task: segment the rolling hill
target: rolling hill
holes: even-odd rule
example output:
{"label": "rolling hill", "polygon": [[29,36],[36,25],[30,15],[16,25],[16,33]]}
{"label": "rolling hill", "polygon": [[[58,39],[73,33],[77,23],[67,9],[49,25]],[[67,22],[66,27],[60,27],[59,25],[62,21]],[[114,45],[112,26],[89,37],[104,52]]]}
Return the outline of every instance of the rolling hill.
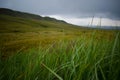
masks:
{"label": "rolling hill", "polygon": [[[87,39],[89,39],[91,35],[94,30],[95,29],[87,28],[86,28],[70,24],[69,24],[64,21],[63,21],[48,17],[42,17],[38,15],[27,13],[11,10],[10,9],[0,8],[0,48],[3,53],[6,52],[10,53],[10,51],[15,51],[21,49],[23,47],[27,48],[37,46],[41,44],[43,46],[48,45],[54,42],[62,40],[71,40],[79,38],[81,36],[87,37]],[[112,30],[106,31],[108,30],[96,30],[97,32],[97,34],[96,34],[98,38],[107,38],[111,39],[114,34],[114,31]]]}
{"label": "rolling hill", "polygon": [[0,8],[0,14],[7,15],[15,17],[18,17],[26,19],[33,19],[40,20],[53,21],[67,23],[65,21],[59,20],[53,18],[47,17],[42,17],[42,16],[30,13],[21,12],[19,11],[15,11],[10,9],[4,8]]}
{"label": "rolling hill", "polygon": [[23,32],[28,31],[26,32],[33,31],[38,31],[44,29],[54,29],[52,30],[56,29],[55,30],[57,29],[62,30],[60,29],[64,30],[63,29],[67,30],[71,30],[72,28],[72,32],[75,28],[77,31],[79,27],[80,29],[80,27],[66,23],[65,21],[59,20],[53,18],[47,17],[42,17],[38,15],[27,13],[16,11],[4,8],[0,8],[0,26],[1,24],[0,28],[0,32],[7,32],[5,31],[12,32]]}
{"label": "rolling hill", "polygon": [[42,43],[42,45],[50,44],[52,42],[57,41],[63,39],[70,39],[80,34],[80,31],[83,32],[81,31],[85,32],[85,31],[84,27],[83,29],[77,26],[69,24],[64,21],[63,21],[48,17],[42,17],[38,15],[27,13],[11,10],[10,9],[0,8],[0,49],[2,49],[1,51],[5,52],[14,51],[19,49],[24,46],[27,47],[38,45],[40,44],[38,43]]}

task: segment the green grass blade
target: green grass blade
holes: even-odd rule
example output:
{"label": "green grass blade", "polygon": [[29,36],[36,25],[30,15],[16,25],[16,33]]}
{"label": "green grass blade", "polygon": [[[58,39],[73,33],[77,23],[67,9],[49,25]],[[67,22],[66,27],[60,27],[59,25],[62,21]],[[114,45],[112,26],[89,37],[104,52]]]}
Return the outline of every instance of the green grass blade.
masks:
{"label": "green grass blade", "polygon": [[47,69],[53,74],[60,80],[63,80],[61,77],[48,67],[44,64],[42,63],[43,66]]}

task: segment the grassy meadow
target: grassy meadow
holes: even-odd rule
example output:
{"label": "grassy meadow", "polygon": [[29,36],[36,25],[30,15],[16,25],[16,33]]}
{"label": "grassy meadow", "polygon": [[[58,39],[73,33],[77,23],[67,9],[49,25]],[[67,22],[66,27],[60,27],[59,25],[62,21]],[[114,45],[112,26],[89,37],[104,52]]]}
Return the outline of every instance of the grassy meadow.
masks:
{"label": "grassy meadow", "polygon": [[119,80],[120,78],[120,31],[118,30],[104,30],[85,28],[65,23],[61,22],[44,20],[30,19],[5,15],[1,14],[3,15],[0,15],[0,80]]}

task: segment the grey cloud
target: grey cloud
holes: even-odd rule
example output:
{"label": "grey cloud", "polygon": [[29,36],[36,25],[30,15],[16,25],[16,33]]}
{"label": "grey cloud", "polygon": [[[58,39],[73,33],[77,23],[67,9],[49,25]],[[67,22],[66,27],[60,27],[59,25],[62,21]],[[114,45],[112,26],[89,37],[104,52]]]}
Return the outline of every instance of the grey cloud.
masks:
{"label": "grey cloud", "polygon": [[76,17],[90,17],[94,15],[97,16],[106,17],[116,19],[120,19],[120,0],[0,0],[0,7],[4,7],[17,10],[28,12],[44,15],[57,15],[55,14],[62,15]]}

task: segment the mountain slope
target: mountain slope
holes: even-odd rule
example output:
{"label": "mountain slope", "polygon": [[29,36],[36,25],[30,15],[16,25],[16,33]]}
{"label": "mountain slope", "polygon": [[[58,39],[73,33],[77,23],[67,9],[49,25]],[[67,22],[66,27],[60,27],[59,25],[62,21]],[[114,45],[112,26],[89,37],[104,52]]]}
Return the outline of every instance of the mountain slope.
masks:
{"label": "mountain slope", "polygon": [[37,46],[39,46],[40,42],[42,46],[49,44],[50,44],[56,41],[70,39],[78,38],[75,36],[79,36],[79,34],[83,31],[81,30],[85,31],[84,27],[83,29],[77,26],[72,25],[65,22],[60,22],[62,21],[51,18],[47,17],[42,17],[37,15],[25,13],[13,11],[13,10],[6,9],[2,9],[1,11],[0,9],[0,49],[2,49],[1,51],[9,54],[9,53],[13,51],[13,52],[18,50],[24,47],[27,48]]}
{"label": "mountain slope", "polygon": [[[7,9],[0,9],[0,47],[1,51],[9,54],[11,52],[16,50],[16,51],[21,49],[22,48],[28,48],[36,46],[39,46],[39,44],[43,46],[51,44],[57,42],[61,40],[70,40],[77,39],[81,36],[83,36],[87,38],[86,40],[87,40],[91,37],[92,33],[94,30],[89,28],[85,28],[66,23],[67,22],[62,22],[59,20],[54,19],[52,18],[46,17],[42,17],[37,15],[26,13],[15,11]],[[94,35],[97,35],[97,38],[95,39],[103,38],[112,39],[110,38],[114,35],[114,31],[108,31],[96,30],[97,33]]]}
{"label": "mountain slope", "polygon": [[65,21],[59,20],[53,18],[47,17],[43,17],[39,15],[28,13],[17,11],[15,11],[10,9],[4,8],[0,8],[0,14],[7,15],[15,17],[19,17],[29,19],[33,19],[42,20],[53,21],[67,23]]}
{"label": "mountain slope", "polygon": [[11,9],[0,8],[0,32],[4,33],[7,32],[27,32],[34,31],[49,30],[47,29],[52,30],[58,30],[62,31],[63,29],[68,31],[72,30],[72,31],[74,30],[78,30],[78,27],[80,30],[80,27],[69,24],[64,21],[58,20],[53,18],[47,17],[42,17],[38,15],[26,13],[17,11],[9,10]]}

